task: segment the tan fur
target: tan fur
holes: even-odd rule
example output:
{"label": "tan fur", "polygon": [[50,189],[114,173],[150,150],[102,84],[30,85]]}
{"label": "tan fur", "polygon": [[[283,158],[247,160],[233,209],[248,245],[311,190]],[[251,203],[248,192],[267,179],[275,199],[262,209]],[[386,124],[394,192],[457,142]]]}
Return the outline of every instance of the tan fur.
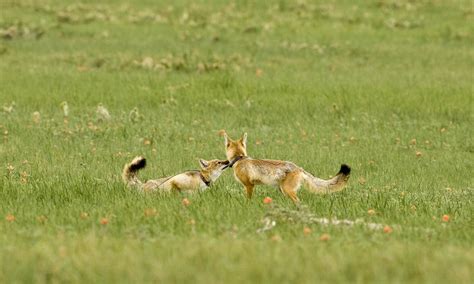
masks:
{"label": "tan fur", "polygon": [[310,191],[316,193],[330,193],[342,190],[345,186],[349,177],[350,169],[347,165],[341,165],[341,171],[333,178],[326,180],[315,177],[293,163],[288,161],[257,159],[253,159],[247,156],[246,146],[247,138],[246,132],[239,140],[234,141],[224,134],[226,150],[226,154],[229,161],[236,161],[233,165],[235,178],[244,186],[248,197],[252,197],[254,186],[259,184],[275,186],[295,202],[298,202],[297,192],[303,182]]}
{"label": "tan fur", "polygon": [[149,192],[158,191],[162,192],[183,191],[203,191],[209,187],[205,181],[212,183],[217,179],[228,166],[229,162],[225,160],[214,160],[208,161],[200,159],[201,170],[188,171],[172,176],[165,177],[157,179],[149,180],[144,183],[139,180],[137,175],[139,170],[145,167],[145,159],[142,157],[136,157],[129,163],[124,166],[122,177],[124,183],[131,187],[135,187],[145,192]]}

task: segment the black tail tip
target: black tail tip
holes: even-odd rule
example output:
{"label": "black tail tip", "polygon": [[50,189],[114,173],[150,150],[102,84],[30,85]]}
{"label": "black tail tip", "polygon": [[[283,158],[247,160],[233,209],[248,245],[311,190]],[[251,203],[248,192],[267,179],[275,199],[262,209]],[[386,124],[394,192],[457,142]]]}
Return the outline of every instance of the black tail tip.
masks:
{"label": "black tail tip", "polygon": [[144,168],[146,165],[146,159],[142,157],[139,159],[138,159],[135,161],[130,165],[130,169],[131,171],[135,171]]}
{"label": "black tail tip", "polygon": [[344,164],[342,164],[340,169],[339,174],[349,175],[351,171],[351,169],[348,165]]}

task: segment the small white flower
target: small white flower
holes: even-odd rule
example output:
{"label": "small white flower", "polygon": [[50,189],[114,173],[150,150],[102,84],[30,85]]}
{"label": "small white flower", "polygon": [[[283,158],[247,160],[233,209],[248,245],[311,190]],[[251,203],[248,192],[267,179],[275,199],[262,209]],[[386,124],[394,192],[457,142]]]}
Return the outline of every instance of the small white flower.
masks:
{"label": "small white flower", "polygon": [[146,69],[151,69],[155,66],[153,58],[149,57],[145,57],[142,61],[141,66]]}
{"label": "small white flower", "polygon": [[39,124],[41,121],[41,116],[40,112],[36,111],[32,114],[33,123],[34,122],[35,124]]}
{"label": "small white flower", "polygon": [[62,109],[64,117],[68,117],[69,113],[69,109],[68,104],[66,101],[63,101],[60,105]]}
{"label": "small white flower", "polygon": [[139,112],[137,107],[135,107],[129,114],[129,120],[134,123],[138,122],[142,117]]}
{"label": "small white flower", "polygon": [[3,111],[6,113],[12,113],[14,110],[16,105],[14,101],[8,106],[4,105],[3,107]]}
{"label": "small white flower", "polygon": [[270,219],[270,218],[267,217],[262,220],[263,226],[257,230],[257,233],[261,233],[272,229],[272,228],[276,226],[276,221]]}
{"label": "small white flower", "polygon": [[97,113],[99,121],[100,120],[110,120],[111,117],[108,110],[101,104],[103,103],[99,103],[97,107],[96,113]]}

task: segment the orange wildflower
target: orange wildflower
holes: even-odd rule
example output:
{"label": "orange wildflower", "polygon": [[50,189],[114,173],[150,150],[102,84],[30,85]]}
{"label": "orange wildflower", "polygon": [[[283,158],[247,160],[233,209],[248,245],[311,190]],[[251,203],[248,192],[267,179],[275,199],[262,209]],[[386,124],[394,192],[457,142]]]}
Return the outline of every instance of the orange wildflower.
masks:
{"label": "orange wildflower", "polygon": [[319,241],[326,241],[330,240],[330,235],[326,233],[324,234],[322,234],[319,239],[321,240]]}
{"label": "orange wildflower", "polygon": [[393,230],[390,226],[386,225],[385,227],[384,225],[383,232],[389,234],[393,232]]}
{"label": "orange wildflower", "polygon": [[268,197],[266,197],[263,199],[263,203],[265,204],[269,204],[272,203],[273,199],[272,201],[272,198]]}
{"label": "orange wildflower", "polygon": [[15,217],[14,215],[10,214],[8,214],[5,218],[6,221],[10,222],[14,222],[16,218]]}
{"label": "orange wildflower", "polygon": [[312,232],[312,230],[308,227],[304,227],[303,232],[305,236],[306,234],[306,236],[311,234]]}
{"label": "orange wildflower", "polygon": [[185,197],[182,201],[182,203],[184,206],[188,206],[192,203],[186,198]]}

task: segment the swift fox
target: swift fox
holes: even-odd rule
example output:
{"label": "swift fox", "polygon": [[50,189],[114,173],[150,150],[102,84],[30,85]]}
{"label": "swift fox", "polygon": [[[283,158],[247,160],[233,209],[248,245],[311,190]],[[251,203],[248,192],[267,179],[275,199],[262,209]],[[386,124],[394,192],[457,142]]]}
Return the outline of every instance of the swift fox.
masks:
{"label": "swift fox", "polygon": [[278,186],[281,192],[287,195],[296,203],[298,202],[297,191],[304,182],[309,191],[317,193],[329,193],[341,191],[346,184],[350,174],[350,167],[345,164],[341,165],[340,171],[332,178],[328,180],[321,179],[314,176],[292,162],[276,160],[254,159],[247,156],[246,146],[247,142],[247,132],[238,140],[234,141],[224,133],[227,160],[231,161],[229,167],[233,167],[235,179],[245,187],[248,198],[251,198],[255,185],[261,184],[265,185]]}
{"label": "swift fox", "polygon": [[146,192],[155,191],[159,190],[164,192],[179,191],[203,191],[209,187],[213,182],[217,180],[222,173],[229,165],[229,161],[223,160],[213,160],[207,161],[200,158],[199,162],[201,169],[188,171],[176,175],[147,181],[144,183],[138,179],[138,171],[146,166],[146,158],[139,156],[134,158],[131,162],[125,165],[123,169],[122,178],[125,184],[129,186],[135,186]]}

